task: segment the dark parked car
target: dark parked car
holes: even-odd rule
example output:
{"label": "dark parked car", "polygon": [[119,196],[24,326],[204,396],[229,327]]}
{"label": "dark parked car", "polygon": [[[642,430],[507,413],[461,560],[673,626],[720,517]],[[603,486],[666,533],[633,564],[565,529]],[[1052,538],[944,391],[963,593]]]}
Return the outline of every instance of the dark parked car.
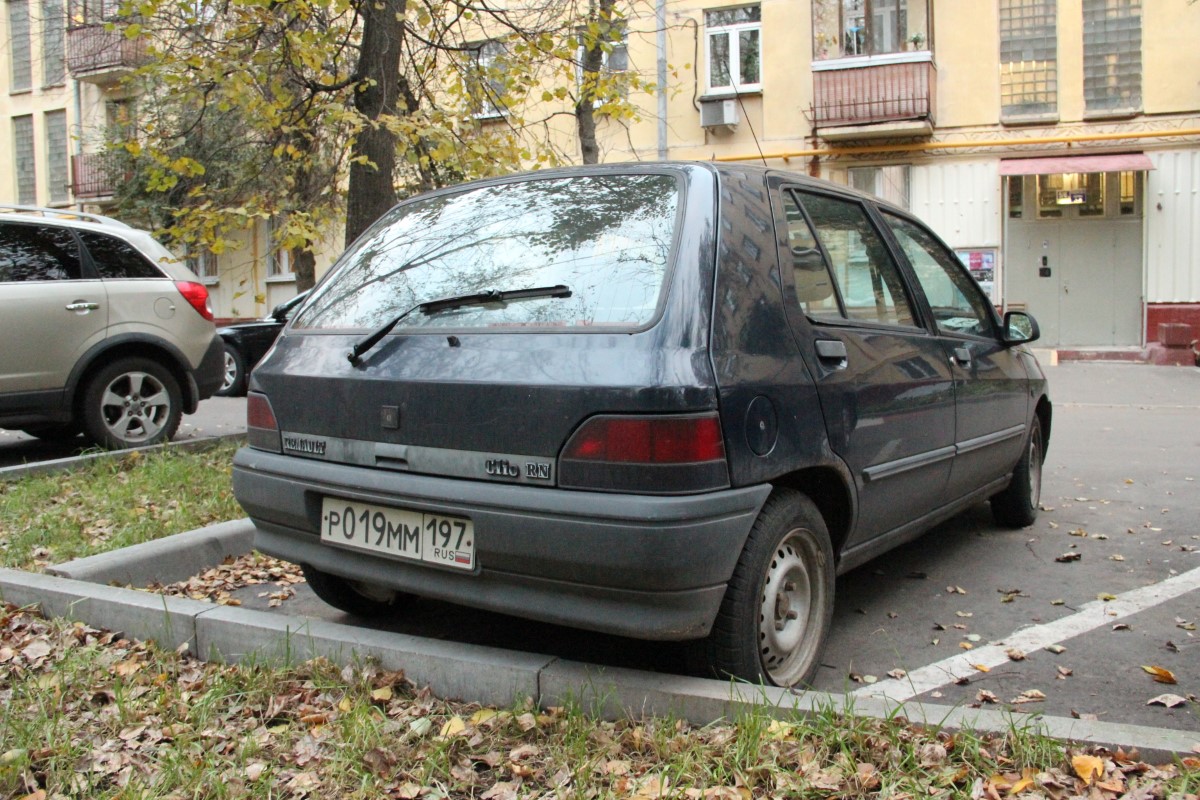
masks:
{"label": "dark parked car", "polygon": [[303,292],[275,307],[267,317],[250,322],[238,323],[216,329],[223,342],[224,358],[223,382],[216,394],[222,396],[243,396],[246,392],[248,374],[271,347],[293,311],[302,303],[308,293]]}
{"label": "dark parked car", "polygon": [[909,213],[838,186],[763,168],[692,163],[576,168],[494,179],[416,197],[395,207],[354,243],[319,285],[250,379],[248,443],[235,457],[234,492],[257,526],[257,549],[301,564],[314,592],[332,605],[356,615],[399,615],[412,594],[645,640],[687,640],[713,673],[784,686],[810,678],[831,620],[835,577],[985,499],[1002,525],[1026,526],[1035,520],[1052,413],[1045,378],[1025,344],[1039,335],[1032,317],[1013,311],[1001,319],[951,250]]}

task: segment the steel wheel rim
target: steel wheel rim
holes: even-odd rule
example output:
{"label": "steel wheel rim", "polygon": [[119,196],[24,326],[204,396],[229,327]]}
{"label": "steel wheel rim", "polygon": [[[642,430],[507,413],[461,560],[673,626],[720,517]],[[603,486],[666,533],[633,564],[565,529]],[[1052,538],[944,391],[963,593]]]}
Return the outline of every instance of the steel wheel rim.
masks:
{"label": "steel wheel rim", "polygon": [[118,376],[108,384],[101,396],[100,411],[106,428],[119,442],[138,443],[152,439],[164,430],[171,411],[171,400],[164,384],[151,374],[143,372],[128,372]]}
{"label": "steel wheel rim", "polygon": [[228,391],[233,385],[237,376],[237,366],[233,354],[228,351],[224,351],[224,376],[221,391]]}
{"label": "steel wheel rim", "polygon": [[797,529],[788,533],[776,548],[767,569],[760,604],[759,629],[759,649],[762,666],[768,677],[777,685],[786,686],[792,685],[802,678],[805,671],[808,633],[811,627],[814,598],[813,580],[804,554],[808,551],[801,532]]}

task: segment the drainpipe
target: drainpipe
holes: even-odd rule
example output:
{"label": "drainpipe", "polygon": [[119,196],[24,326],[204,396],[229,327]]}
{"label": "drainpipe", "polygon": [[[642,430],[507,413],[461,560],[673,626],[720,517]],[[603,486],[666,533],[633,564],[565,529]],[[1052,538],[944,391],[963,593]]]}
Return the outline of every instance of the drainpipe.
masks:
{"label": "drainpipe", "polygon": [[668,106],[666,90],[667,74],[668,75],[666,49],[667,44],[666,31],[666,0],[656,0],[656,21],[657,79],[658,123],[657,130],[658,158],[661,162],[667,160],[669,153],[667,141],[668,132],[667,115]]}
{"label": "drainpipe", "polygon": [[[82,119],[82,102],[79,81],[71,78],[75,123],[75,129],[74,156],[71,175],[72,179],[72,195],[74,192],[78,178],[76,174],[76,169],[81,159],[82,149],[83,124]],[[85,204],[76,196],[75,200],[76,210],[82,212]]]}

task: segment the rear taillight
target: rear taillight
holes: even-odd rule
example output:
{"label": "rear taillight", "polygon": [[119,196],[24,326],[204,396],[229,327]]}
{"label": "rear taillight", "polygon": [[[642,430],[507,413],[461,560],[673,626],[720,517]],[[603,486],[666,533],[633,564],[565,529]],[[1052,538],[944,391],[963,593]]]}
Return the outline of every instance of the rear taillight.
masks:
{"label": "rear taillight", "polygon": [[205,286],[199,283],[190,281],[176,281],[175,285],[179,292],[187,301],[205,320],[214,321],[214,316],[208,291]]}
{"label": "rear taillight", "polygon": [[569,439],[559,459],[559,484],[566,487],[655,494],[704,491],[727,487],[729,483],[723,438],[719,418],[715,413],[668,416],[597,416],[586,421]]}
{"label": "rear taillight", "polygon": [[275,452],[281,452],[281,442],[278,424],[267,396],[256,392],[249,392],[247,396],[247,440],[250,447]]}

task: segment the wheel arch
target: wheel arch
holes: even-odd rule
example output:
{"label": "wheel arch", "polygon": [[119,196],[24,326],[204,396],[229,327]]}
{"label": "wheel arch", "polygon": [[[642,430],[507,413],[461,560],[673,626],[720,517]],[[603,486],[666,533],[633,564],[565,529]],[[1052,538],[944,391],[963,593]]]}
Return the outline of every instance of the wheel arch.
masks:
{"label": "wheel arch", "polygon": [[774,485],[793,489],[804,494],[816,505],[824,520],[830,536],[831,544],[835,557],[840,560],[841,551],[852,530],[857,511],[855,499],[846,475],[842,471],[831,466],[816,466],[795,471],[772,481]]}
{"label": "wheel arch", "polygon": [[124,357],[141,357],[155,361],[168,370],[179,386],[182,394],[184,413],[194,413],[199,401],[199,393],[194,380],[184,366],[186,359],[179,350],[168,342],[152,337],[131,334],[108,339],[90,350],[76,365],[69,377],[66,389],[73,415],[79,416],[80,392],[92,375],[109,363]]}
{"label": "wheel arch", "polygon": [[1042,455],[1044,460],[1049,445],[1051,433],[1051,426],[1053,413],[1052,404],[1047,396],[1042,395],[1038,401],[1034,412],[1037,416],[1041,425],[1043,451]]}

